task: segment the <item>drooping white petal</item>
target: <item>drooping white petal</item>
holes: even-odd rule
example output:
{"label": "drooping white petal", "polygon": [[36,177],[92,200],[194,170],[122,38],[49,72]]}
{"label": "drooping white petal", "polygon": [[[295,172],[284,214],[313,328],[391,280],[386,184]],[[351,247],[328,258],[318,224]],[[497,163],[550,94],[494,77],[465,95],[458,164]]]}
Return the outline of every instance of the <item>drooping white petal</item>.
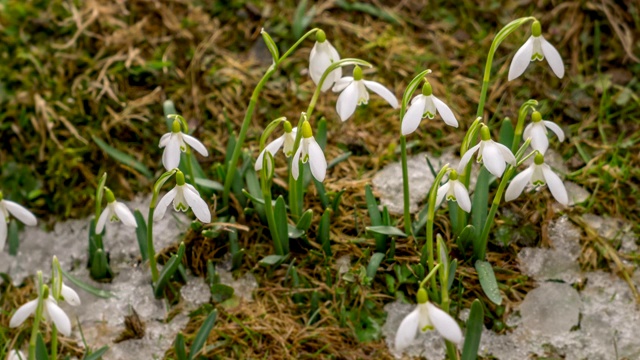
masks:
{"label": "drooping white petal", "polygon": [[310,138],[308,146],[309,156],[309,161],[310,169],[312,174],[315,179],[321,182],[324,180],[326,173],[327,168],[327,164],[326,159],[323,152],[321,148],[314,138]]}
{"label": "drooping white petal", "polygon": [[460,181],[453,181],[453,184],[452,184],[458,206],[466,212],[469,213],[471,209],[471,203],[469,195],[467,190],[464,186]]}
{"label": "drooping white petal", "polygon": [[425,104],[425,96],[419,95],[414,98],[411,105],[405,114],[402,120],[401,131],[404,136],[408,135],[412,133],[416,130],[420,123],[424,112]]}
{"label": "drooping white petal", "polygon": [[161,219],[164,215],[169,205],[174,199],[176,196],[178,191],[176,186],[166,194],[165,195],[158,203],[155,210],[154,217],[154,221],[157,220]]}
{"label": "drooping white petal", "polygon": [[276,139],[267,145],[259,155],[257,159],[254,167],[256,171],[260,171],[262,168],[264,157],[265,151],[269,151],[273,157],[285,142],[285,135],[283,135]]}
{"label": "drooping white petal", "polygon": [[114,205],[114,210],[119,219],[127,226],[133,227],[137,227],[137,223],[134,216],[128,208],[123,203],[117,202]]}
{"label": "drooping white petal", "polygon": [[423,115],[430,119],[434,118],[437,112],[437,109],[433,100],[433,95],[428,95],[430,96],[425,96],[425,106],[423,111]]}
{"label": "drooping white petal", "polygon": [[544,125],[553,132],[557,135],[559,142],[563,142],[565,138],[564,131],[556,124],[550,121],[544,120],[543,121]]}
{"label": "drooping white petal", "polygon": [[167,143],[166,147],[163,153],[163,164],[166,170],[171,170],[178,167],[180,160],[180,139],[176,136],[171,136]]}
{"label": "drooping white petal", "polygon": [[526,169],[514,177],[508,187],[505,193],[505,201],[511,201],[517,198],[523,191],[526,186],[530,181],[533,173],[533,167],[531,166]]}
{"label": "drooping white petal", "polygon": [[169,133],[165,133],[160,139],[159,144],[159,148],[162,148],[166,146],[171,136],[172,132],[167,132]]}
{"label": "drooping white petal", "polygon": [[437,191],[436,198],[436,206],[440,205],[448,192],[451,185],[451,181],[449,181],[439,187]]}
{"label": "drooping white petal", "polygon": [[502,144],[497,142],[492,141],[499,150],[504,159],[504,161],[514,166],[516,165],[516,159],[515,157],[509,148]]}
{"label": "drooping white petal", "polygon": [[8,212],[26,225],[33,226],[37,225],[37,220],[35,216],[28,210],[22,206],[12,201],[6,200],[2,200]]}
{"label": "drooping white petal", "polygon": [[309,74],[313,81],[317,86],[324,71],[329,65],[329,60],[322,51],[322,43],[316,42],[311,50],[310,54],[309,63]]}
{"label": "drooping white petal", "polygon": [[463,173],[465,168],[471,159],[473,155],[480,147],[481,143],[480,143],[476,145],[467,150],[462,157],[459,164],[457,171],[459,173]]}
{"label": "drooping white petal", "polygon": [[332,89],[333,92],[340,92],[343,90],[355,80],[352,76],[345,76],[338,80],[334,85]]}
{"label": "drooping white petal", "polygon": [[290,133],[285,133],[284,136],[284,140],[283,151],[285,155],[287,158],[292,156],[295,143],[295,139],[297,134],[297,127],[294,127]]}
{"label": "drooping white petal", "polygon": [[568,195],[565,187],[562,181],[557,174],[555,174],[548,165],[542,163],[541,167],[548,187],[554,198],[560,203],[567,206],[569,202]]}
{"label": "drooping white petal", "polygon": [[66,336],[71,336],[71,323],[69,318],[59,306],[51,299],[45,300],[45,305],[52,322],[56,325],[57,328],[60,333]]}
{"label": "drooping white petal", "polygon": [[493,141],[489,140],[487,141],[482,141],[485,143],[482,154],[482,160],[485,166],[490,173],[497,177],[501,177],[506,167],[505,160],[500,150]]}
{"label": "drooping white petal", "polygon": [[96,234],[101,234],[109,217],[110,217],[110,209],[108,205],[102,212],[96,224],[96,226],[95,230]]}
{"label": "drooping white petal", "polygon": [[64,301],[68,303],[69,305],[76,306],[81,304],[81,301],[77,293],[73,289],[69,287],[62,283],[62,287],[61,294],[64,299]]}
{"label": "drooping white petal", "polygon": [[532,122],[531,122],[525,128],[523,132],[523,139],[527,140],[525,139],[531,138],[531,133],[530,135],[531,130],[533,127],[534,123]]}
{"label": "drooping white petal", "polygon": [[458,128],[458,122],[450,108],[443,102],[436,97],[432,95],[432,99],[438,112],[446,124]]}
{"label": "drooping white petal", "polygon": [[439,332],[441,336],[450,341],[456,344],[460,343],[462,339],[462,332],[457,322],[448,314],[431,303],[427,303],[429,313],[429,317],[435,329]]}
{"label": "drooping white petal", "polygon": [[366,87],[386,100],[394,109],[399,107],[398,101],[394,93],[378,82],[363,80],[363,82]]}
{"label": "drooping white petal", "polygon": [[559,78],[563,78],[565,70],[564,69],[564,65],[561,57],[559,53],[554,46],[549,43],[544,37],[540,36],[540,42],[543,54],[547,60],[555,75]]}
{"label": "drooping white petal", "polygon": [[30,315],[34,313],[37,307],[38,299],[33,300],[28,302],[19,307],[14,314],[10,320],[10,325],[9,323],[10,328],[14,328],[21,325]]}
{"label": "drooping white petal", "polygon": [[397,331],[395,341],[395,348],[397,351],[401,351],[411,344],[415,339],[416,335],[419,325],[419,311],[417,307],[403,319]]}
{"label": "drooping white petal", "polygon": [[299,146],[292,160],[292,167],[291,172],[292,170],[292,176],[293,176],[295,180],[297,180],[299,176],[299,168],[300,158],[302,150],[302,146]]}
{"label": "drooping white petal", "polygon": [[359,93],[357,83],[353,82],[345,88],[339,96],[336,105],[336,109],[340,118],[343,122],[347,120],[355,111],[358,104],[358,97]]}
{"label": "drooping white petal", "polygon": [[211,214],[208,206],[206,202],[195,192],[187,187],[184,187],[183,190],[184,197],[187,203],[191,208],[194,213],[199,220],[204,223],[211,223]]}
{"label": "drooping white petal", "polygon": [[6,220],[0,216],[0,250],[1,252],[4,248],[8,234],[7,225]]}
{"label": "drooping white petal", "polygon": [[532,35],[516,53],[511,63],[508,76],[508,80],[510,81],[522,75],[530,63],[533,52],[533,46],[534,38]]}
{"label": "drooping white petal", "polygon": [[530,133],[531,145],[532,149],[536,150],[543,154],[548,150],[549,143],[544,125],[540,122],[535,124],[531,127]]}
{"label": "drooping white petal", "polygon": [[208,156],[208,152],[204,144],[194,137],[187,134],[182,134],[183,140],[196,151],[202,155],[203,156]]}

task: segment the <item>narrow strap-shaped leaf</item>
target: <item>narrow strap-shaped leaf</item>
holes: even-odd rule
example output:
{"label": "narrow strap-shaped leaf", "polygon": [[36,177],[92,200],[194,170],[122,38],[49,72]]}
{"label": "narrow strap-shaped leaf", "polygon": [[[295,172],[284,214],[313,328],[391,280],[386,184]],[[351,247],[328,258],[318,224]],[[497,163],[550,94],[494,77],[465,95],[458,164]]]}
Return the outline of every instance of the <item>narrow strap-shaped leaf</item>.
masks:
{"label": "narrow strap-shaped leaf", "polygon": [[372,226],[366,227],[367,232],[369,232],[375,235],[383,235],[394,236],[407,237],[407,234],[406,234],[401,230],[393,226],[388,226],[383,225],[379,226]]}
{"label": "narrow strap-shaped leaf", "polygon": [[41,333],[38,332],[36,340],[35,353],[35,360],[49,360],[49,357],[46,346]]}
{"label": "narrow strap-shaped leaf", "polygon": [[104,354],[108,351],[109,347],[110,346],[105,345],[97,350],[92,352],[83,359],[86,360],[96,360],[101,359]]}
{"label": "narrow strap-shaped leaf", "polygon": [[377,252],[372,255],[372,256],[367,267],[366,272],[368,277],[372,279],[374,278],[377,271],[385,255],[384,253]]}
{"label": "narrow strap-shaped leaf", "polygon": [[178,252],[171,257],[162,270],[160,274],[157,282],[154,287],[154,293],[157,298],[161,297],[164,289],[175,272],[177,271],[185,252],[185,246],[182,242],[179,247]]}
{"label": "narrow strap-shaped leaf", "polygon": [[304,212],[297,222],[296,227],[297,228],[303,231],[307,231],[310,227],[312,222],[313,213],[313,209],[308,209],[308,210]]}
{"label": "narrow strap-shaped leaf", "polygon": [[188,360],[188,358],[186,354],[185,341],[184,335],[180,332],[176,335],[176,337],[174,345],[175,352],[178,359],[176,360]]}
{"label": "narrow strap-shaped leaf", "polygon": [[92,136],[93,141],[104,151],[112,158],[117,161],[124,165],[134,169],[141,173],[147,178],[151,178],[154,176],[149,169],[143,164],[128,154],[121,151],[111,146],[96,136]]}
{"label": "narrow strap-shaped leaf", "polygon": [[484,293],[491,301],[497,305],[501,305],[502,299],[495,276],[495,275],[490,263],[485,261],[477,260],[475,263],[475,267],[478,274],[479,280]]}
{"label": "narrow strap-shaped leaf", "polygon": [[102,298],[106,298],[104,299],[115,297],[115,293],[105,290],[99,289],[90,285],[85,283],[71,275],[65,270],[61,268],[64,277],[79,288],[93,295]]}
{"label": "narrow strap-shaped leaf", "polygon": [[330,210],[328,209],[324,211],[324,212],[321,218],[319,226],[318,237],[322,246],[323,251],[328,257],[332,256],[332,252],[330,244]]}
{"label": "narrow strap-shaped leaf", "polygon": [[213,310],[208,316],[203,323],[196,336],[190,350],[190,354],[189,359],[195,359],[195,356],[200,352],[214,325],[217,318],[217,310]]}
{"label": "narrow strap-shaped leaf", "polygon": [[479,239],[487,217],[488,207],[488,195],[490,179],[492,175],[489,172],[483,165],[478,176],[472,201],[472,223],[476,231],[476,239]]}
{"label": "narrow strap-shaped leaf", "polygon": [[139,210],[135,210],[134,215],[136,222],[137,226],[136,230],[136,234],[141,256],[143,262],[148,259],[147,236],[147,229],[146,222],[143,215]]}
{"label": "narrow strap-shaped leaf", "polygon": [[[16,256],[18,252],[19,245],[18,226],[17,221],[12,221],[9,223],[8,230],[8,234],[9,254],[12,256]],[[0,219],[1,222],[4,219]]]}
{"label": "narrow strap-shaped leaf", "polygon": [[288,224],[286,208],[285,201],[283,197],[279,196],[276,201],[274,211],[276,225],[278,233],[284,254],[287,254],[289,251],[289,245]]}
{"label": "narrow strap-shaped leaf", "polygon": [[508,148],[510,148],[514,140],[514,128],[510,118],[506,117],[503,121],[500,128],[499,137],[499,142],[504,145]]}
{"label": "narrow strap-shaped leaf", "polygon": [[480,300],[476,299],[472,303],[469,317],[467,323],[464,343],[461,360],[476,360],[481,338],[483,328],[484,316],[484,311]]}

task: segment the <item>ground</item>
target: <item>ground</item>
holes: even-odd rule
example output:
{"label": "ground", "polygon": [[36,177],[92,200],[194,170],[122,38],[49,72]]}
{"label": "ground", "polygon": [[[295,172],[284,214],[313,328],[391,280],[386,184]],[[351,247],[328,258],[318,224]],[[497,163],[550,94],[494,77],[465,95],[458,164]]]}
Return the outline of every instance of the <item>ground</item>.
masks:
{"label": "ground", "polygon": [[[306,9],[290,1],[27,1],[7,0],[0,2],[0,103],[3,109],[0,118],[0,186],[6,197],[28,206],[47,227],[69,218],[83,218],[93,213],[93,195],[100,175],[107,171],[110,187],[122,200],[150,192],[153,176],[162,172],[158,139],[166,131],[162,103],[171,99],[210,151],[210,157],[198,159],[209,178],[218,181],[217,169],[225,158],[230,131],[237,134],[252,90],[272,61],[259,33],[264,27],[283,51],[310,27],[322,28],[343,57],[361,58],[375,65],[364,76],[387,85],[399,98],[412,76],[428,67],[434,71],[429,77],[435,92],[451,106],[461,123],[460,129],[447,128],[441,121],[427,121],[408,139],[411,153],[440,153],[458,145],[475,114],[486,56],[495,32],[515,18],[533,15],[541,21],[544,36],[560,50],[568,74],[561,80],[554,77],[546,64],[535,64],[518,80],[506,82],[510,58],[531,33],[526,27],[504,40],[494,59],[493,76],[484,117],[495,130],[504,117],[516,118],[519,105],[530,98],[538,100],[543,117],[561,125],[569,140],[551,145],[566,167],[566,179],[592,194],[585,202],[563,210],[581,229],[579,263],[581,270],[605,270],[625,277],[615,258],[624,258],[632,269],[640,261],[637,252],[622,255],[581,221],[583,213],[607,216],[632,224],[632,231],[638,233],[640,120],[639,43],[640,9],[634,1],[464,1],[454,6],[447,2],[358,2],[339,0],[307,4]],[[209,342],[223,341],[209,356],[245,358],[392,358],[380,330],[385,319],[384,306],[398,298],[413,300],[415,285],[388,286],[388,279],[397,277],[396,267],[417,263],[420,254],[410,241],[399,239],[394,260],[386,260],[371,283],[360,277],[349,283],[337,275],[338,260],[348,254],[350,270],[355,274],[368,263],[375,243],[363,233],[369,223],[363,190],[381,168],[399,159],[399,113],[375,96],[348,121],[341,123],[335,111],[336,96],[329,92],[321,96],[314,116],[328,120],[328,161],[350,151],[348,158],[330,169],[325,185],[329,192],[345,191],[331,222],[332,257],[325,258],[318,244],[293,246],[291,258],[297,269],[295,284],[285,267],[271,269],[258,264],[259,260],[274,252],[267,227],[235,201],[232,210],[247,231],[240,231],[240,245],[247,250],[236,277],[251,271],[258,283],[253,306],[219,307],[220,314]],[[488,258],[496,268],[505,307],[494,307],[482,294],[473,265],[461,263],[453,302],[466,309],[477,296],[486,303],[487,327],[503,332],[508,314],[534,286],[534,280],[521,272],[516,259],[522,246],[549,247],[548,226],[559,214],[547,192],[502,205]],[[315,88],[307,73],[308,57],[313,42],[308,39],[273,77],[264,89],[248,135],[247,150],[255,159],[261,132],[269,121],[282,115],[295,120],[306,107]],[[209,239],[189,230],[189,266],[196,276],[206,274],[206,259],[221,263],[229,249],[225,237]],[[34,295],[30,281],[17,288],[3,282],[0,292],[4,298],[0,315],[0,344],[16,340],[19,331],[5,327],[15,306]],[[135,166],[123,164],[98,145],[102,141],[138,160]],[[436,218],[436,227],[457,254],[444,210]],[[305,199],[315,209],[314,224],[318,223],[322,209],[312,189]],[[196,331],[203,316],[193,316],[183,331],[188,334]],[[207,201],[218,211],[218,193]],[[277,172],[286,184],[284,162]],[[515,235],[528,242],[507,241]]]}

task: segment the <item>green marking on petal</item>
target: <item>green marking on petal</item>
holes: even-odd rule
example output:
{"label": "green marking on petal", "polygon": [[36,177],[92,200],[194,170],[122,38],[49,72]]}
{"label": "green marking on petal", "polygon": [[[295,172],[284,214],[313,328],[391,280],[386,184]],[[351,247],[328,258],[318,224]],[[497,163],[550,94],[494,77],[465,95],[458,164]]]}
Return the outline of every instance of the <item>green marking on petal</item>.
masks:
{"label": "green marking on petal", "polygon": [[544,59],[544,55],[539,53],[534,53],[531,58],[531,61],[536,61],[534,60],[542,61]]}
{"label": "green marking on petal", "polygon": [[435,116],[436,115],[428,111],[423,114],[423,118],[426,117],[430,118],[428,119],[433,119]]}
{"label": "green marking on petal", "polygon": [[546,184],[545,181],[539,180],[537,180],[533,182],[533,185],[536,186],[544,186]]}
{"label": "green marking on petal", "polygon": [[188,205],[181,203],[180,202],[177,206],[178,211],[186,212],[188,209],[189,208]]}

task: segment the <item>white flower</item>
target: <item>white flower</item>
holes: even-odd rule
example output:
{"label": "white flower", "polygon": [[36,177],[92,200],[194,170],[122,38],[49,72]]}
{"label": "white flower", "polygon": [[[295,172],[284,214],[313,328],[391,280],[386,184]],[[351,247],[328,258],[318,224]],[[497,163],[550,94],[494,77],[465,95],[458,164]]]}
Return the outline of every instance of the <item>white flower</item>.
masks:
{"label": "white flower", "polygon": [[446,183],[439,187],[436,198],[436,204],[440,204],[446,196],[446,199],[452,201],[456,201],[461,209],[468,213],[470,212],[471,208],[471,203],[468,191],[461,181],[458,180],[458,172],[453,169],[449,175],[449,179]]}
{"label": "white flower", "polygon": [[525,139],[531,138],[531,147],[536,150],[544,154],[548,148],[549,144],[547,136],[547,128],[556,134],[561,142],[564,141],[564,132],[560,127],[551,121],[543,120],[539,112],[536,111],[532,113],[532,122],[525,127],[523,134]]}
{"label": "white flower", "polygon": [[369,98],[368,89],[383,97],[394,109],[399,107],[398,101],[393,93],[385,87],[379,83],[362,79],[362,69],[356,65],[353,72],[353,77],[345,77],[337,81],[333,87],[333,92],[341,92],[337,100],[336,109],[341,120],[345,121],[354,113],[357,106],[368,103]]}
{"label": "white flower", "polygon": [[293,149],[297,132],[297,127],[291,129],[289,124],[290,131],[287,132],[285,126],[285,134],[274,140],[266,146],[263,150],[259,155],[257,159],[254,167],[256,171],[260,171],[262,168],[264,155],[267,150],[273,157],[284,144],[283,152],[287,158],[293,155]]}
{"label": "white flower", "polygon": [[2,192],[0,192],[0,251],[4,248],[8,233],[8,229],[7,225],[11,215],[25,224],[29,226],[37,226],[37,219],[31,212],[22,206],[12,201],[4,200]]}
{"label": "white flower", "polygon": [[[326,39],[325,31],[319,30],[316,34],[316,42],[310,53],[309,66],[309,72],[313,82],[317,85],[324,73],[331,64],[340,60],[340,56],[334,47]],[[332,85],[342,77],[342,68],[338,67],[329,74],[327,76],[322,85],[321,91],[324,92],[329,89]]]}
{"label": "white flower", "polygon": [[532,35],[519,50],[515,54],[509,69],[508,80],[510,81],[522,75],[528,66],[530,62],[537,60],[540,61],[546,57],[551,68],[558,78],[564,77],[564,65],[561,56],[554,46],[547,42],[545,38],[541,36],[540,22],[536,21],[532,24]]}
{"label": "white flower", "polygon": [[206,223],[211,222],[211,214],[208,206],[205,201],[201,198],[198,191],[192,185],[185,183],[184,174],[180,171],[176,171],[176,186],[171,190],[158,202],[154,216],[154,220],[158,220],[163,217],[169,204],[173,201],[173,206],[175,211],[181,211],[185,212],[190,208],[192,209],[195,215],[201,222]]}
{"label": "white flower", "polygon": [[418,329],[424,332],[428,329],[434,328],[442,337],[456,344],[460,343],[462,339],[462,332],[456,321],[448,314],[434,305],[427,301],[426,291],[422,288],[418,291],[418,304],[415,309],[404,318],[400,325],[396,334],[395,343],[395,350],[401,351],[411,344],[415,339]]}
{"label": "white flower", "polygon": [[309,162],[312,175],[318,181],[322,182],[325,178],[327,167],[327,163],[323,151],[312,135],[312,131],[309,123],[306,120],[302,125],[302,139],[292,161],[292,175],[297,181],[299,174],[299,162],[305,163]]}
{"label": "white flower", "polygon": [[458,123],[456,117],[447,105],[432,94],[432,90],[431,85],[426,81],[422,90],[422,94],[418,95],[411,101],[411,105],[405,114],[402,120],[402,135],[407,135],[413,133],[417,128],[422,118],[428,117],[429,119],[433,119],[435,115],[439,112],[442,118],[446,124],[458,128]]}
{"label": "white flower", "polygon": [[110,222],[116,222],[120,220],[127,226],[136,228],[137,224],[134,216],[128,208],[123,203],[116,201],[114,196],[110,189],[105,188],[106,198],[108,203],[106,207],[102,212],[97,222],[95,232],[98,234],[102,233],[108,218]]}
{"label": "white flower", "polygon": [[481,133],[481,137],[482,139],[479,144],[467,150],[461,160],[458,169],[459,173],[463,172],[467,164],[475,152],[478,151],[477,162],[483,162],[488,171],[496,177],[501,177],[506,167],[506,162],[514,166],[516,165],[516,160],[510,149],[505,146],[490,139],[490,133],[488,127],[482,124]]}
{"label": "white flower", "polygon": [[187,134],[181,132],[180,120],[174,120],[171,132],[164,134],[161,138],[159,144],[159,148],[165,148],[163,155],[163,164],[168,171],[178,167],[180,160],[180,153],[186,151],[188,145],[203,156],[208,156],[208,152],[204,145],[197,139]]}
{"label": "white flower", "polygon": [[563,205],[567,206],[569,202],[567,191],[562,181],[557,174],[554,173],[548,165],[544,163],[544,156],[538,152],[535,156],[534,161],[528,168],[513,178],[506,191],[505,196],[505,201],[511,201],[517,198],[523,191],[527,184],[531,184],[535,187],[547,185],[551,193],[556,200]]}
{"label": "white flower", "polygon": [[81,301],[76,291],[73,289],[67,286],[63,283],[62,285],[61,296],[63,300],[67,303],[72,306],[77,306],[81,304]]}
{"label": "white flower", "polygon": [[[69,318],[57,304],[53,297],[50,296],[44,300],[44,312],[45,317],[50,318],[60,333],[66,336],[71,336],[71,323]],[[10,327],[13,328],[20,326],[28,317],[36,311],[38,303],[38,299],[35,299],[26,303],[16,310],[16,311],[10,320]]]}
{"label": "white flower", "polygon": [[27,360],[28,358],[19,350],[11,350],[8,355],[7,360]]}

